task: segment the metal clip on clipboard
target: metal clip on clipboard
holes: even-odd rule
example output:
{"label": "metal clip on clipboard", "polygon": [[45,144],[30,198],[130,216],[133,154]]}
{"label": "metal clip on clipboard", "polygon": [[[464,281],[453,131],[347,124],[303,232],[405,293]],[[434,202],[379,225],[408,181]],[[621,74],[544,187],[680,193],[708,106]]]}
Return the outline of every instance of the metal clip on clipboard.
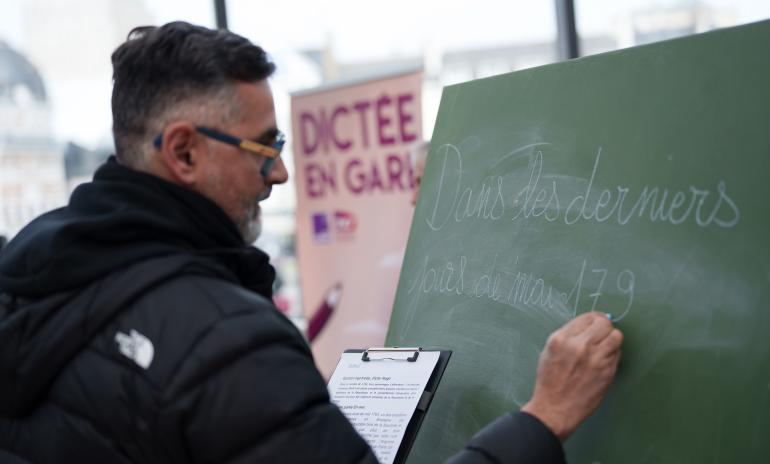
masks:
{"label": "metal clip on clipboard", "polygon": [[[417,359],[419,354],[423,349],[419,347],[382,347],[380,348],[369,348],[363,351],[361,360],[367,362],[381,360],[397,360],[411,362],[415,362]],[[377,354],[378,356],[374,357],[370,357],[370,352],[372,355]]]}

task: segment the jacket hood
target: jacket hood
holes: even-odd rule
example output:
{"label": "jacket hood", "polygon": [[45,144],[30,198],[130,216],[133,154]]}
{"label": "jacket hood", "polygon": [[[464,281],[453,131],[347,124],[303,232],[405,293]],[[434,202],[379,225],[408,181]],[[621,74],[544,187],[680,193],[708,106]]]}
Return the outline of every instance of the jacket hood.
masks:
{"label": "jacket hood", "polygon": [[181,274],[213,275],[233,281],[270,299],[275,274],[266,254],[256,248],[244,245],[235,225],[217,205],[199,194],[156,177],[124,167],[112,158],[96,171],[92,182],[80,186],[73,192],[68,205],[40,216],[23,229],[0,253],[0,416],[20,416],[30,411],[62,368],[127,304],[153,286]]}

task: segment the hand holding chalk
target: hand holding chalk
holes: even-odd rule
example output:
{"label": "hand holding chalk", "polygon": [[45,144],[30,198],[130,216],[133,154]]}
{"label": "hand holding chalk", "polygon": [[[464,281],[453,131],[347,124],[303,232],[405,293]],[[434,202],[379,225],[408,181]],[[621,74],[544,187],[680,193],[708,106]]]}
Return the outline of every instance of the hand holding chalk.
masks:
{"label": "hand holding chalk", "polygon": [[620,348],[623,338],[622,333],[612,326],[610,314],[591,312],[580,315],[551,334],[540,357],[533,398],[520,409],[540,419],[563,441],[598,407],[615,375],[620,358]]}

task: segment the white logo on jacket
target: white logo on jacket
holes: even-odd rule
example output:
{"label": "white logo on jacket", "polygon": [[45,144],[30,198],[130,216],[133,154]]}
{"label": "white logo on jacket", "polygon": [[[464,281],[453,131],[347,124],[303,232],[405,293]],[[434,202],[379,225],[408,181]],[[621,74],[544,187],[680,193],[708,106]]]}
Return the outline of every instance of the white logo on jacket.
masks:
{"label": "white logo on jacket", "polygon": [[121,332],[117,332],[114,340],[118,343],[120,352],[127,357],[135,362],[142,368],[147,369],[152,362],[154,355],[154,347],[151,341],[142,334],[132,329],[129,336]]}

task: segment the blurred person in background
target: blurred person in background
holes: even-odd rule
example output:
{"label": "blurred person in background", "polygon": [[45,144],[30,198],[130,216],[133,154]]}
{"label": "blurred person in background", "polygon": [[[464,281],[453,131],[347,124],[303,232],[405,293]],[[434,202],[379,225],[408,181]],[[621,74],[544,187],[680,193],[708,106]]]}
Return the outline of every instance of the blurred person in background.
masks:
{"label": "blurred person in background", "polygon": [[414,187],[411,200],[412,206],[416,206],[419,196],[420,186],[424,172],[425,164],[427,159],[430,143],[430,141],[421,141],[410,150],[410,157],[413,173]]}

